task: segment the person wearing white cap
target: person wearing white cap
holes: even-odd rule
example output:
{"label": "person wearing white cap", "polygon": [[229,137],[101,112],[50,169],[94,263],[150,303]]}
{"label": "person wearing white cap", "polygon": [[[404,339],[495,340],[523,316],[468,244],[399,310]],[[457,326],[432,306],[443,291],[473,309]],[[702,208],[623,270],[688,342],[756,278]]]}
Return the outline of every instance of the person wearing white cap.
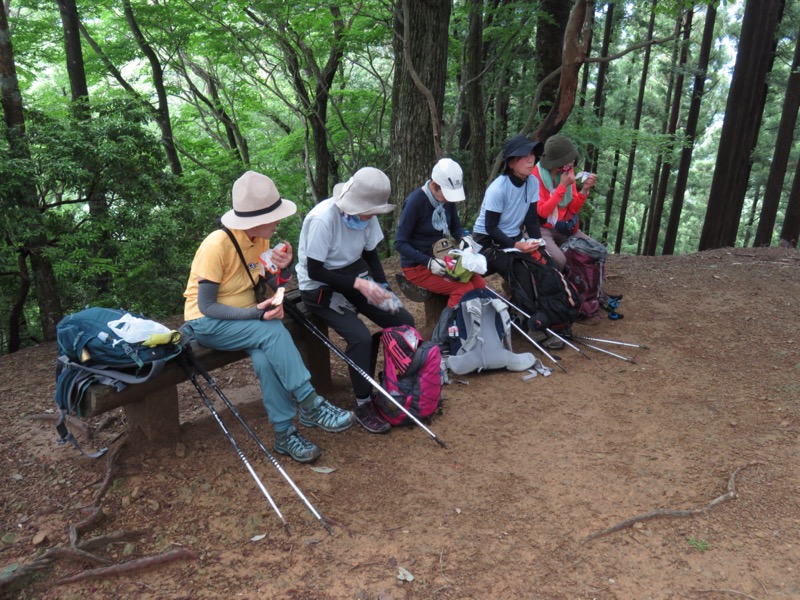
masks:
{"label": "person wearing white cap", "polygon": [[271,178],[249,170],[234,183],[232,193],[232,209],[221,217],[223,227],[209,234],[196,251],[185,293],[184,318],[199,344],[222,351],[245,351],[250,355],[254,370],[259,379],[264,407],[275,430],[275,450],[300,462],[314,462],[321,454],[320,449],[298,432],[294,424],[298,404],[301,424],[331,432],[343,431],[354,423],[354,415],[333,405],[317,394],[310,381],[310,375],[290,335],[282,323],[283,312],[282,303],[274,307],[272,298],[258,303],[255,291],[259,279],[265,279],[274,289],[286,283],[291,276],[292,248],[287,242],[272,252],[272,262],[279,270],[274,274],[268,272],[260,258],[270,247],[270,240],[279,221],[296,213],[296,204],[280,196]]}
{"label": "person wearing white cap", "polygon": [[[442,238],[449,238],[455,241],[462,241],[466,236],[458,214],[458,203],[465,200],[462,169],[457,162],[449,158],[442,158],[433,167],[430,179],[406,197],[395,236],[394,247],[400,255],[400,264],[407,281],[432,292],[448,296],[447,308],[438,322],[445,323],[464,294],[474,289],[485,287],[485,281],[479,274],[475,274],[466,282],[457,281],[447,276],[445,264],[433,255],[433,245]],[[441,346],[444,341],[439,326],[433,334],[433,341]]]}
{"label": "person wearing white cap", "polygon": [[[363,315],[382,328],[414,324],[414,319],[390,289],[376,248],[384,237],[376,215],[393,212],[394,205],[388,203],[391,191],[390,180],[381,170],[366,166],[356,172],[348,181],[334,186],[333,197],[318,203],[304,219],[299,240],[297,275],[302,299],[311,311],[319,316],[344,339],[347,345],[345,352],[354,363],[372,376],[374,369],[373,336],[358,315]],[[381,416],[376,408],[371,384],[355,370],[350,367],[350,377],[356,399],[355,415],[360,424],[370,433],[386,433],[391,427]]]}

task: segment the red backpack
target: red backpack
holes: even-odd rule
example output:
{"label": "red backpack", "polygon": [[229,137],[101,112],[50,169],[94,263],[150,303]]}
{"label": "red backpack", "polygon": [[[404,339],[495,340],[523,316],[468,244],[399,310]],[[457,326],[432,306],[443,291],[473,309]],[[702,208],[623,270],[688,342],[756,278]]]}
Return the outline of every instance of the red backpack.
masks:
{"label": "red backpack", "polygon": [[[429,417],[438,410],[441,402],[442,377],[441,368],[442,361],[439,347],[432,342],[424,341],[416,328],[406,325],[384,329],[380,337],[384,355],[384,371],[380,373],[380,382],[383,388],[401,405],[416,418],[421,419]],[[394,426],[403,424],[409,420],[406,414],[380,393],[374,398],[379,411],[387,422]]]}

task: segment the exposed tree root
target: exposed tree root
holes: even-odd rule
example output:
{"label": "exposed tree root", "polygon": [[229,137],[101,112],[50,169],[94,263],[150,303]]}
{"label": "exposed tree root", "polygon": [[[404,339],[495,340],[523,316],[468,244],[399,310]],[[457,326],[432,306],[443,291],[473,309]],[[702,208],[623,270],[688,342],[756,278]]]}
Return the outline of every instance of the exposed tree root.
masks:
{"label": "exposed tree root", "polygon": [[729,477],[727,488],[727,492],[715,498],[703,507],[685,510],[679,510],[659,509],[627,519],[611,527],[595,532],[584,538],[583,543],[590,541],[598,537],[624,529],[637,523],[660,517],[687,517],[704,513],[720,503],[733,499],[737,496],[735,481],[736,476],[745,468],[759,464],[758,462],[752,462],[737,468]]}
{"label": "exposed tree root", "polygon": [[113,565],[111,559],[96,554],[90,551],[111,543],[133,538],[142,534],[138,531],[118,531],[84,540],[80,537],[99,522],[103,517],[101,501],[111,484],[118,471],[116,459],[120,451],[125,444],[125,439],[107,454],[105,477],[90,503],[82,508],[91,512],[81,520],[69,526],[69,546],[50,548],[31,562],[0,578],[0,590],[36,572],[46,569],[58,560],[70,560],[85,564],[106,566],[88,570],[59,580],[55,584],[61,584],[131,572],[138,571],[177,560],[196,557],[190,550],[181,549]]}
{"label": "exposed tree root", "polygon": [[176,560],[196,558],[195,553],[183,548],[152,556],[133,560],[124,563],[88,570],[69,577],[62,578],[57,581],[56,585],[67,584],[90,579],[94,579],[112,576],[120,574],[144,570],[157,565],[167,564]]}
{"label": "exposed tree root", "polygon": [[[69,429],[73,431],[78,430],[86,439],[92,439],[93,435],[93,430],[84,422],[71,416],[67,416],[66,423]],[[57,422],[61,415],[57,413],[42,413],[27,415],[27,420],[40,421],[48,421]]]}

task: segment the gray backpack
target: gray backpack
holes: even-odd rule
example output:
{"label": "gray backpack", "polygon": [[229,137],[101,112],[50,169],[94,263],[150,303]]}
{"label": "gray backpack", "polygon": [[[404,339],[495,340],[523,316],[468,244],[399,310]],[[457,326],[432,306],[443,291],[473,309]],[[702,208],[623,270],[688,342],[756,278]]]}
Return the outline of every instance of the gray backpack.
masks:
{"label": "gray backpack", "polygon": [[451,355],[447,359],[447,366],[454,374],[461,375],[486,369],[496,369],[505,368],[511,371],[525,371],[534,366],[535,358],[531,353],[514,353],[511,348],[510,318],[506,304],[484,289],[476,289],[464,295],[459,305],[455,307],[454,314],[449,327],[449,338]]}

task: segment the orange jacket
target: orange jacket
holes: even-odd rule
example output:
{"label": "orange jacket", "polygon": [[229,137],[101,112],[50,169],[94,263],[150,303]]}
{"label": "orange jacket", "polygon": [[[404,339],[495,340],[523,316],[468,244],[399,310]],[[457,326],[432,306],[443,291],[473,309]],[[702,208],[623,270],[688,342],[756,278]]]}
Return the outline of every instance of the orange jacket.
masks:
{"label": "orange jacket", "polygon": [[[551,193],[545,186],[540,175],[538,165],[533,168],[532,174],[537,178],[539,185],[539,197],[537,205],[537,211],[539,215],[541,227],[553,228],[553,225],[545,221],[553,212],[557,207],[558,213],[558,221],[566,221],[578,213],[587,199],[587,195],[580,194],[577,187],[577,183],[573,183],[572,190],[573,200],[565,207],[559,207],[558,204],[562,201],[564,193],[566,192],[566,187],[560,184]],[[573,231],[578,229],[578,223],[576,220],[576,225]]]}

